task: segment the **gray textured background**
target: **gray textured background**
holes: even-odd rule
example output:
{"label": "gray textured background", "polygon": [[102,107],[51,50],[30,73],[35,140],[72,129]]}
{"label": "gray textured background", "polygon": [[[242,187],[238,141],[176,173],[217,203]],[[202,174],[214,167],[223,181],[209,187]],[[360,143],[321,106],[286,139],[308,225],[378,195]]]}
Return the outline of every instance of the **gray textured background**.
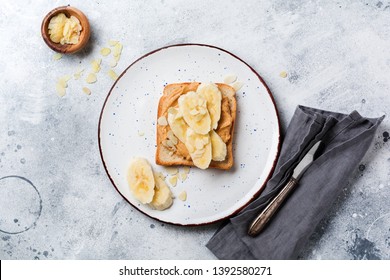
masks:
{"label": "gray textured background", "polygon": [[[189,42],[212,44],[233,52],[254,67],[264,78],[275,97],[284,130],[298,104],[347,113],[355,109],[365,116],[374,117],[390,113],[390,1],[270,1],[146,1],[84,1],[2,0],[0,11],[0,178],[14,175],[29,179],[36,188],[17,176],[0,179],[0,259],[211,259],[215,257],[204,246],[219,225],[194,228],[177,227],[160,223],[143,215],[126,203],[111,185],[102,166],[97,145],[97,129],[98,117],[105,97],[113,81],[106,75],[108,60],[103,60],[102,70],[98,75],[98,82],[90,87],[93,95],[87,97],[80,89],[86,85],[84,79],[70,81],[66,96],[60,99],[55,92],[55,85],[58,78],[66,74],[73,74],[80,66],[88,71],[92,59],[100,57],[99,50],[111,39],[120,40],[124,46],[121,60],[116,69],[118,74],[134,60],[145,53],[165,45]],[[389,143],[390,119],[388,115],[378,131],[370,150],[343,190],[332,210],[317,229],[300,257],[306,259],[390,259],[390,150]],[[70,4],[85,12],[92,26],[92,35],[89,46],[83,52],[54,61],[52,52],[44,43],[40,35],[40,24],[45,14],[53,7]],[[284,79],[279,76],[280,71],[288,71],[288,77]]]}

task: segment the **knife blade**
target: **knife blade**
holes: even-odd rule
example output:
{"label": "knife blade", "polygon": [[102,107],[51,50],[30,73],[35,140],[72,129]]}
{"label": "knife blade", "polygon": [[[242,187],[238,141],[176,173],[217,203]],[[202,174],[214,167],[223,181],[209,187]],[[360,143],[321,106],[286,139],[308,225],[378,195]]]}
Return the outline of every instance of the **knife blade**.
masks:
{"label": "knife blade", "polygon": [[305,155],[294,169],[293,174],[286,184],[278,194],[266,207],[253,221],[250,226],[248,231],[248,235],[252,236],[256,236],[261,232],[272,217],[277,211],[279,209],[283,202],[297,185],[299,180],[306,170],[310,165],[313,161],[318,150],[321,144],[321,140],[315,143]]}

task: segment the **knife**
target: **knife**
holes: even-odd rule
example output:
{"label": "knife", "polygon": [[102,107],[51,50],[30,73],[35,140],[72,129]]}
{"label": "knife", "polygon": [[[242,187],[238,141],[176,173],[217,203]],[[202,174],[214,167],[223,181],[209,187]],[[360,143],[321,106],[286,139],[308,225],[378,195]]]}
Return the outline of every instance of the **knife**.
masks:
{"label": "knife", "polygon": [[250,226],[248,231],[248,235],[252,236],[256,236],[261,232],[272,217],[275,214],[289,194],[295,187],[304,172],[313,161],[317,151],[321,144],[321,141],[319,141],[312,146],[312,147],[306,154],[294,169],[293,174],[287,183],[279,193],[266,207],[253,221]]}

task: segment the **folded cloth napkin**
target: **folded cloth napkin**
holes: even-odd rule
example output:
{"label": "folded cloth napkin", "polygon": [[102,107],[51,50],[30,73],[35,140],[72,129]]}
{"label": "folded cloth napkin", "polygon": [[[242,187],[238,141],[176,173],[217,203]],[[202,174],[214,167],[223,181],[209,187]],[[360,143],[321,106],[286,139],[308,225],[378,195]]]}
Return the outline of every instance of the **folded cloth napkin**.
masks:
{"label": "folded cloth napkin", "polygon": [[[298,106],[288,127],[282,146],[279,158],[273,174],[260,196],[220,228],[206,245],[219,259],[296,259],[298,255],[318,224],[328,211],[347,182],[348,177],[357,167],[370,145],[377,129],[384,117],[376,118],[365,118],[355,111],[348,115],[301,106]],[[299,161],[318,140],[322,140],[323,144],[320,154],[303,174],[298,185],[264,229],[257,237],[248,236],[247,232],[250,224],[255,218],[285,185]]]}

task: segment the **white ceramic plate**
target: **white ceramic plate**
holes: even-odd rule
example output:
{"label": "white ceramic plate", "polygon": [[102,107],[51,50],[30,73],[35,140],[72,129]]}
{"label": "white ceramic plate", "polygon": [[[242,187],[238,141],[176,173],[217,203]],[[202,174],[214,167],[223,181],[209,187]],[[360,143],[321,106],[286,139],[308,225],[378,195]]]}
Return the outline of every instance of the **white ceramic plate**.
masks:
{"label": "white ceramic plate", "polygon": [[[122,73],[109,92],[102,109],[99,124],[99,146],[104,166],[111,181],[122,196],[131,204],[145,214],[161,221],[182,225],[198,225],[212,223],[228,217],[237,212],[250,202],[262,189],[273,169],[278,155],[280,138],[278,114],[272,96],[264,82],[250,66],[234,55],[217,47],[194,44],[187,44],[165,47],[147,54],[133,63]],[[134,157],[144,157],[151,163],[154,170],[166,173],[163,167],[155,164],[156,131],[157,106],[165,85],[170,83],[192,81],[201,81],[223,82],[225,77],[233,72],[244,85],[237,93],[237,117],[233,144],[234,152],[234,167],[228,171],[209,169],[204,171],[193,167],[184,183],[179,180],[176,187],[170,187],[176,197],[183,191],[187,191],[187,200],[183,202],[176,198],[171,208],[164,211],[158,211],[141,204],[132,196],[126,180],[126,175],[130,159]]]}

